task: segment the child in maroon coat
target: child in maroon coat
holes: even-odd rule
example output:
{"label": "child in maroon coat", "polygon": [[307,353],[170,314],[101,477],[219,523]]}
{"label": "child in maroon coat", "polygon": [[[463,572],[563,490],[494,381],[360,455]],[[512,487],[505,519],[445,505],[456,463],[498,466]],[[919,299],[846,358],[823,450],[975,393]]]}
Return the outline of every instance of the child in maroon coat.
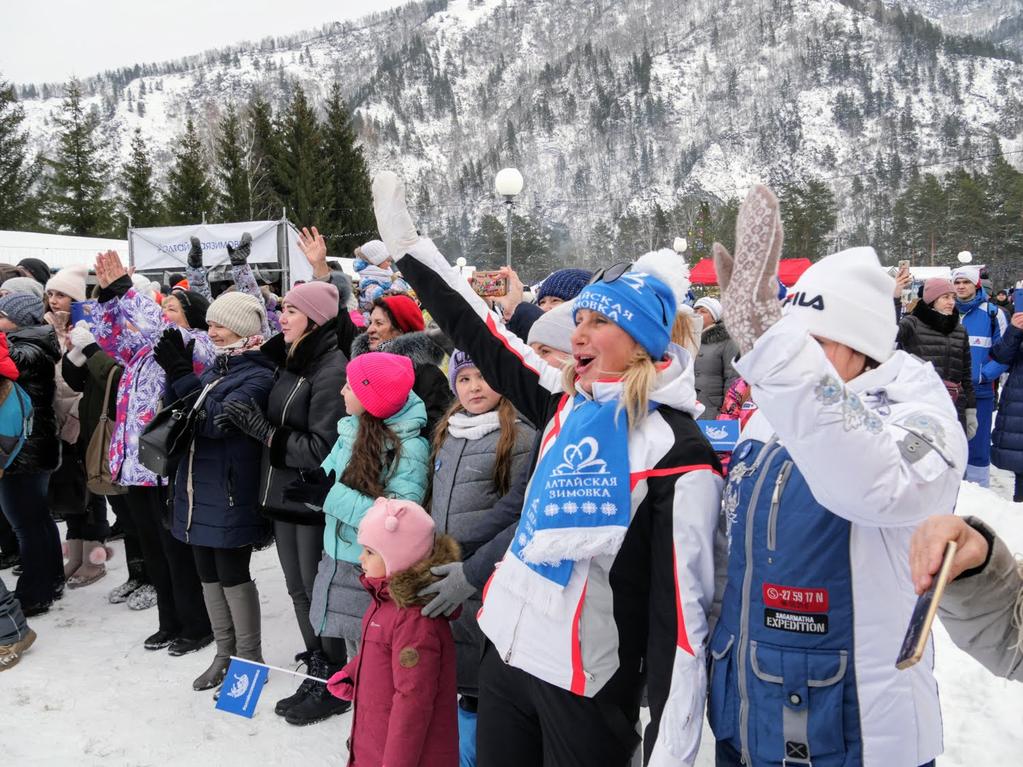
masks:
{"label": "child in maroon coat", "polygon": [[360,653],[328,681],[328,690],[338,698],[354,701],[354,714],[349,746],[349,767],[457,767],[459,758],[456,701],[457,697],[455,648],[449,621],[455,617],[433,619],[422,617],[421,608],[431,597],[420,598],[419,591],[436,580],[430,568],[459,560],[458,544],[446,534],[435,538],[433,520],[421,506],[409,501],[378,498],[359,525],[358,542],[363,546],[361,582],[374,598],[363,619]]}

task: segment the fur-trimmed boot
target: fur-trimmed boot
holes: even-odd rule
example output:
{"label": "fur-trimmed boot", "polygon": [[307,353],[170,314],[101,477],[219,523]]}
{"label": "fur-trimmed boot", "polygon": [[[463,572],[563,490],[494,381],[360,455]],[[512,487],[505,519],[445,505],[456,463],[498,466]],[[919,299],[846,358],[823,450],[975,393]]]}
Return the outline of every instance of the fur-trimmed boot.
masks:
{"label": "fur-trimmed boot", "polygon": [[67,580],[67,587],[73,589],[83,587],[95,582],[107,574],[105,564],[114,554],[113,549],[98,541],[84,541],[82,542],[83,559],[80,565]]}
{"label": "fur-trimmed boot", "polygon": [[65,579],[69,578],[82,566],[84,542],[80,539],[68,539],[62,545],[63,555],[66,562],[64,565],[64,575]]}
{"label": "fur-trimmed boot", "polygon": [[193,690],[200,691],[212,689],[220,685],[224,678],[232,656],[236,651],[236,633],[231,610],[222,585],[217,583],[202,583],[204,600],[209,617],[216,646],[216,655],[207,670],[193,681]]}

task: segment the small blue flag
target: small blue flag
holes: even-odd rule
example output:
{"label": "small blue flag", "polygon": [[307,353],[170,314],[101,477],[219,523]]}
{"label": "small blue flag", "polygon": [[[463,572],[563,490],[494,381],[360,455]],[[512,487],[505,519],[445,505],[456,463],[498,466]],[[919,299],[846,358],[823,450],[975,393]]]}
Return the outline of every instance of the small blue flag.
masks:
{"label": "small blue flag", "polygon": [[268,676],[268,670],[265,666],[231,657],[231,662],[226,674],[216,708],[220,710],[249,718],[253,716],[261,693]]}
{"label": "small blue flag", "polygon": [[740,425],[738,420],[697,420],[698,425],[714,450],[720,452],[729,452],[733,451],[740,438]]}

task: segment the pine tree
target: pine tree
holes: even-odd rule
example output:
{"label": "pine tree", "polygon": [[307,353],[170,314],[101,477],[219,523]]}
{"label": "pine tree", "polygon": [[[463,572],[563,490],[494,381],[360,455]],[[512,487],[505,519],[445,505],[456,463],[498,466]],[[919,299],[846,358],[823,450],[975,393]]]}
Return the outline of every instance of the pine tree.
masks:
{"label": "pine tree", "polygon": [[250,220],[252,206],[249,185],[249,171],[246,161],[246,155],[242,143],[241,121],[233,104],[229,107],[220,124],[220,129],[215,148],[215,172],[218,186],[217,195],[217,214],[220,219],[226,221],[241,221]]}
{"label": "pine tree", "polygon": [[166,208],[168,221],[171,225],[194,224],[200,223],[207,214],[212,214],[214,209],[214,192],[207,173],[207,158],[193,120],[189,118],[186,123],[185,129],[174,152],[174,160],[168,175],[166,199]]}
{"label": "pine tree", "polygon": [[372,237],[366,233],[375,231],[370,180],[362,148],[356,145],[357,136],[353,128],[351,118],[342,96],[339,84],[334,83],[326,105],[326,119],[323,131],[325,161],[328,175],[329,193],[327,212],[323,222],[325,229],[340,240],[335,249],[337,254],[346,253]]}
{"label": "pine tree", "polygon": [[323,159],[324,143],[321,128],[303,90],[298,87],[281,122],[280,137],[280,150],[275,167],[280,196],[290,218],[301,226],[310,226],[324,221],[330,205],[330,188]]}
{"label": "pine tree", "polygon": [[112,234],[114,227],[114,204],[108,194],[108,165],[100,159],[96,135],[98,120],[94,113],[86,113],[82,105],[82,92],[78,80],[71,80],[67,85],[61,111],[53,117],[59,130],[55,157],[45,160],[51,171],[47,180],[45,216],[56,229],[67,234],[100,236]]}
{"label": "pine tree", "polygon": [[826,238],[833,230],[837,221],[837,208],[832,193],[823,182],[811,179],[804,185],[789,184],[781,187],[781,212],[785,235],[785,247],[787,255],[817,260],[826,254]]}
{"label": "pine tree", "polygon": [[120,206],[133,227],[150,227],[160,224],[161,214],[158,196],[153,183],[153,168],[141,130],[137,128],[131,141],[130,156],[121,173],[121,191]]}
{"label": "pine tree", "polygon": [[32,191],[38,178],[38,166],[28,155],[27,144],[28,138],[22,127],[24,116],[22,107],[18,103],[13,86],[8,82],[0,81],[0,229],[19,229],[31,226],[37,222],[37,201]]}
{"label": "pine tree", "polygon": [[246,123],[244,145],[246,156],[247,184],[250,203],[250,211],[248,216],[249,220],[276,219],[280,214],[281,206],[276,179],[276,159],[279,154],[279,139],[274,124],[273,114],[269,102],[261,97],[256,97],[249,105]]}

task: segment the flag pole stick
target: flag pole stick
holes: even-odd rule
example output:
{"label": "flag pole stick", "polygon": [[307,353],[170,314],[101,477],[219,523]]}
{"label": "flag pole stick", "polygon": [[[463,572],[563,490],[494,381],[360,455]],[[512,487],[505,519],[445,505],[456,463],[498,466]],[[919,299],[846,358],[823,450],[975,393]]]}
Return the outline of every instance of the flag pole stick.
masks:
{"label": "flag pole stick", "polygon": [[295,676],[326,684],[327,680],[284,668],[240,658],[236,656],[230,656],[231,660],[236,660],[251,664],[256,665]]}

